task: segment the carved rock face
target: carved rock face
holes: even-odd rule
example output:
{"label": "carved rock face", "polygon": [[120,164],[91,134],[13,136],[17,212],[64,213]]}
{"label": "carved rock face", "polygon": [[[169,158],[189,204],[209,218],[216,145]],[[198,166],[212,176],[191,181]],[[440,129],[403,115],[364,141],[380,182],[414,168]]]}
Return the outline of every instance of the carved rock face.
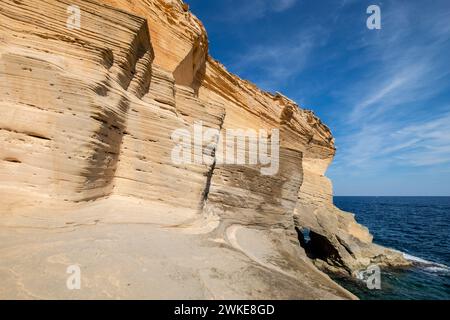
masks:
{"label": "carved rock face", "polygon": [[[368,230],[357,224],[352,215],[337,210],[332,203],[332,185],[324,174],[335,153],[334,141],[330,131],[313,113],[302,109],[281,94],[272,95],[233,75],[208,55],[208,40],[203,26],[180,1],[150,0],[62,1],[23,1],[3,0],[0,10],[2,25],[0,29],[0,171],[1,207],[0,224],[4,247],[0,249],[0,267],[9,268],[19,264],[21,274],[37,266],[44,273],[57,272],[54,264],[85,263],[104,275],[87,274],[94,289],[84,292],[84,297],[127,297],[324,298],[355,298],[315,268],[299,245],[295,229],[309,228],[314,234],[310,252],[330,265],[351,272],[372,262],[397,265],[405,262],[389,250],[373,245]],[[229,129],[279,130],[279,168],[273,176],[261,175],[260,166],[210,163],[175,164],[171,156],[175,143],[172,138],[173,130],[190,128],[197,122],[222,133]],[[44,290],[43,297],[66,297],[71,295],[58,286],[24,276],[22,285],[28,289],[22,292],[7,273],[8,288],[0,290],[0,297],[39,297],[30,293]],[[155,287],[141,287],[135,291],[115,287],[114,283],[136,280],[137,269],[152,269],[154,280],[163,272]],[[175,282],[174,274],[179,274],[188,289],[178,295],[171,291],[161,294],[157,288]],[[77,5],[80,10],[80,29],[67,27],[68,5]],[[78,252],[91,242],[85,226],[93,226],[95,237],[115,244],[91,243],[93,251]],[[30,253],[30,259],[23,261],[18,258],[16,245]],[[35,235],[16,233],[23,227],[40,229]],[[105,255],[105,262],[91,263],[94,254]],[[211,158],[222,146],[217,143],[209,149]],[[178,254],[190,261],[184,264],[175,259]],[[266,290],[277,282],[278,289],[269,294]],[[48,248],[46,242],[59,244]],[[217,261],[210,262],[207,257],[216,257]],[[66,232],[52,234],[58,228]]]}

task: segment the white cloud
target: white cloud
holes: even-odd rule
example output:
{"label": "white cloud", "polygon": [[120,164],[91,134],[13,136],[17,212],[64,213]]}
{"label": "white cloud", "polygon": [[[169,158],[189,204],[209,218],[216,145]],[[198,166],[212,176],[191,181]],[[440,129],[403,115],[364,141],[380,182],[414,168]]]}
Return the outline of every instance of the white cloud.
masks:
{"label": "white cloud", "polygon": [[311,61],[313,51],[320,43],[319,39],[323,33],[323,30],[319,28],[304,29],[293,39],[284,39],[276,41],[272,40],[270,43],[249,48],[244,54],[235,57],[234,61],[231,65],[231,69],[239,75],[245,78],[251,75],[252,81],[254,81],[260,86],[267,90],[278,90],[293,77],[297,75],[307,67]]}
{"label": "white cloud", "polygon": [[[437,83],[443,75],[441,70],[434,67],[432,62],[427,59],[429,58],[419,59],[414,56],[406,57],[404,55],[399,64],[396,60],[392,61],[380,62],[383,66],[380,71],[377,70],[373,80],[365,80],[355,85],[355,88],[351,89],[352,94],[347,103],[354,105],[348,121],[360,121],[365,118],[371,120],[389,110],[394,106],[405,105],[410,102],[415,100],[427,98],[432,94],[440,87]],[[432,88],[431,83],[437,84]]]}
{"label": "white cloud", "polygon": [[277,12],[281,12],[291,8],[297,3],[297,0],[276,0],[278,1],[273,1],[273,10]]}
{"label": "white cloud", "polygon": [[226,21],[237,22],[251,21],[262,18],[272,13],[280,13],[292,8],[297,4],[298,0],[248,0],[244,1],[240,0],[226,0],[227,5],[225,11],[220,13],[221,19]]}
{"label": "white cloud", "polygon": [[[450,104],[445,108],[437,108],[433,99],[449,90],[448,82],[449,78],[448,59],[442,53],[448,51],[450,32],[448,25],[448,14],[433,14],[429,12],[421,17],[420,34],[415,28],[418,11],[411,7],[402,7],[392,8],[384,15],[383,29],[377,34],[365,35],[364,40],[356,49],[364,52],[364,62],[366,66],[366,75],[358,81],[354,81],[340,90],[339,100],[348,107],[349,113],[342,113],[342,127],[336,139],[339,148],[333,172],[355,172],[349,168],[361,168],[360,173],[368,170],[381,172],[390,167],[412,168],[413,172],[418,167],[426,166],[431,167],[450,163]],[[447,111],[442,115],[442,109]]]}
{"label": "white cloud", "polygon": [[366,170],[372,169],[374,170],[386,167],[391,165],[404,167],[409,166],[414,167],[429,166],[450,163],[450,112],[440,116],[430,119],[419,119],[406,125],[404,123],[390,122],[377,122],[365,125],[352,135],[346,135],[340,139],[343,146],[339,151],[336,164],[338,168],[345,169],[344,171],[349,172],[348,168],[358,168]]}

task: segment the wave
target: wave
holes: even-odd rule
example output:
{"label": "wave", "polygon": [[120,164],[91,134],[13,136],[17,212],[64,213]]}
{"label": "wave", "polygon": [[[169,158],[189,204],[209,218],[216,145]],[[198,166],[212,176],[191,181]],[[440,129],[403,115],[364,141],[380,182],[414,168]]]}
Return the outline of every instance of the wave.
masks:
{"label": "wave", "polygon": [[446,266],[441,267],[439,266],[429,266],[431,267],[426,267],[425,270],[429,272],[436,273],[449,273],[450,271],[450,269]]}
{"label": "wave", "polygon": [[405,259],[412,262],[414,266],[415,265],[421,267],[426,271],[428,271],[434,273],[450,273],[450,267],[446,265],[439,263],[427,260],[395,249],[390,249],[392,250],[401,254],[402,254]]}
{"label": "wave", "polygon": [[446,266],[446,265],[434,262],[427,260],[402,252],[404,258],[410,261],[419,266],[424,267],[424,270],[431,272],[450,272],[450,267]]}

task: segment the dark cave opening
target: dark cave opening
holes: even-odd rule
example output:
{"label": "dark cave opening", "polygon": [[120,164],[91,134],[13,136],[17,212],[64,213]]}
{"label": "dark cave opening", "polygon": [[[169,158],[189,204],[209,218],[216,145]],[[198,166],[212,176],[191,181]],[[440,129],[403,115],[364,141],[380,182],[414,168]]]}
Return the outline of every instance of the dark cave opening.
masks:
{"label": "dark cave opening", "polygon": [[300,246],[304,249],[307,255],[311,259],[319,259],[329,263],[334,264],[341,265],[341,258],[338,251],[326,237],[315,232],[307,228],[300,227],[296,227],[296,229]]}

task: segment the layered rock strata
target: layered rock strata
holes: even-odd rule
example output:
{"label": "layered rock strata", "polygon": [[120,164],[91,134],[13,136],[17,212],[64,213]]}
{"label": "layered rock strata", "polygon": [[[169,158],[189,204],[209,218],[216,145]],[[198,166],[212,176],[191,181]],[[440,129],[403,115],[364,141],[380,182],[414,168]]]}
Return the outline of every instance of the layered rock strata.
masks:
{"label": "layered rock strata", "polygon": [[[335,153],[332,132],[310,111],[304,110],[281,94],[270,94],[233,75],[208,55],[208,43],[205,28],[189,11],[187,5],[177,0],[20,0],[4,0],[0,9],[0,130],[1,224],[0,272],[5,284],[0,290],[0,297],[43,298],[61,297],[214,298],[355,298],[314,267],[313,261],[323,268],[352,274],[370,264],[401,265],[406,263],[399,254],[373,244],[369,231],[356,222],[353,216],[332,206],[332,184],[324,175]],[[227,144],[220,140],[198,141],[189,137],[189,161],[174,162],[175,132],[193,132],[199,123],[203,133],[209,130],[225,135],[228,130],[239,130],[248,141],[248,132],[279,132],[279,157],[274,174],[263,174],[261,164],[229,164],[217,161],[217,155],[226,152]],[[59,284],[66,275],[60,269],[72,263],[90,267],[86,278],[88,289],[75,294]],[[80,28],[67,26],[74,5],[80,12]],[[42,277],[34,280],[25,273],[37,267]],[[251,141],[232,150],[246,154]],[[130,286],[139,282],[144,276],[146,285]],[[268,139],[269,145],[277,139],[272,134]],[[309,243],[302,237],[309,231]],[[28,252],[28,260],[20,258]],[[177,284],[183,287],[175,292]]]}

